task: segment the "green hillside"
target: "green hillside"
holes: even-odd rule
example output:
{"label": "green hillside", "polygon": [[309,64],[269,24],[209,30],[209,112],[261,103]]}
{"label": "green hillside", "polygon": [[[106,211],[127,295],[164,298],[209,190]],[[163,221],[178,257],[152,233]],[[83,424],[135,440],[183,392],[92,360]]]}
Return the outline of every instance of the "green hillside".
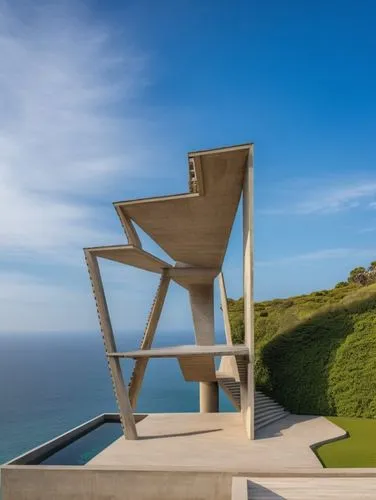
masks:
{"label": "green hillside", "polygon": [[[376,284],[352,279],[350,274],[350,283],[341,283],[331,290],[324,290],[305,295],[257,303],[255,309],[256,375],[256,383],[258,387],[294,413],[307,414],[334,415],[352,417],[376,417]],[[244,333],[243,318],[243,299],[235,301],[230,299],[229,305],[234,342],[242,342]]]}

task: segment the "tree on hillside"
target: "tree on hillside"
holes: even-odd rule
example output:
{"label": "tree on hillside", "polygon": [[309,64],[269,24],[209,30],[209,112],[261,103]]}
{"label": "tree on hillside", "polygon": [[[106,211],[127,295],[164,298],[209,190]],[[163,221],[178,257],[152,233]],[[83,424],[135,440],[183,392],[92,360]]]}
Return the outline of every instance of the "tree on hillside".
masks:
{"label": "tree on hillside", "polygon": [[371,282],[376,282],[376,261],[372,261],[374,262],[371,262],[369,267],[368,268],[368,272]]}
{"label": "tree on hillside", "polygon": [[363,267],[356,267],[350,272],[348,280],[351,283],[355,283],[361,285],[366,285],[368,281],[368,279],[367,270]]}
{"label": "tree on hillside", "polygon": [[348,280],[349,283],[353,283],[364,286],[376,282],[376,261],[372,261],[367,269],[363,267],[358,267],[352,270],[349,275]]}

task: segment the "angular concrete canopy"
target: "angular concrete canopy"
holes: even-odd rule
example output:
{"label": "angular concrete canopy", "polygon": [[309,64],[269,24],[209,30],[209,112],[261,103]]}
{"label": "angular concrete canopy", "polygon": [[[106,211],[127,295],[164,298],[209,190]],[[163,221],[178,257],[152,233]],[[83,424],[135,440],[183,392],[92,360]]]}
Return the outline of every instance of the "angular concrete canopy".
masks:
{"label": "angular concrete canopy", "polygon": [[242,191],[246,164],[251,145],[247,144],[227,148],[189,153],[189,161],[194,162],[197,178],[197,193],[193,193],[155,198],[149,198],[130,201],[116,202],[115,207],[122,213],[125,218],[130,218],[143,230],[174,260],[193,266],[220,268],[222,264]]}

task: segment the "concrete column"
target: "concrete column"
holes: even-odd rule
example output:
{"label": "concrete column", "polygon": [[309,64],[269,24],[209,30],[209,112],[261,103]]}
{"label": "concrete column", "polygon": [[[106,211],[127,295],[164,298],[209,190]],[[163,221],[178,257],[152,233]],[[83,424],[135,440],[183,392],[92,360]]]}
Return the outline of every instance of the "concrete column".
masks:
{"label": "concrete column", "polygon": [[199,386],[200,394],[200,413],[209,413],[218,412],[219,410],[218,382],[200,382]]}
{"label": "concrete column", "polygon": [[[214,345],[214,315],[213,292],[213,282],[209,284],[195,285],[190,285],[188,289],[189,291],[192,312],[195,330],[196,341],[197,345]],[[214,412],[218,412],[218,386],[217,382],[203,382],[199,382],[200,390],[200,413]],[[213,372],[215,371],[214,360],[210,360],[202,358],[202,363],[207,363],[213,367]]]}
{"label": "concrete column", "polygon": [[241,387],[241,411],[243,416],[247,434],[249,439],[253,440],[255,438],[254,427],[254,403],[255,399],[254,376],[254,328],[253,305],[253,146],[249,152],[248,160],[245,171],[245,175],[243,191],[243,276],[244,298],[244,322],[245,336],[244,343],[249,347],[249,352],[250,362],[248,366],[248,374],[246,384],[246,389]]}
{"label": "concrete column", "polygon": [[213,281],[209,284],[195,285],[191,285],[188,287],[195,331],[196,341],[197,345],[214,345],[214,310],[213,287]]}

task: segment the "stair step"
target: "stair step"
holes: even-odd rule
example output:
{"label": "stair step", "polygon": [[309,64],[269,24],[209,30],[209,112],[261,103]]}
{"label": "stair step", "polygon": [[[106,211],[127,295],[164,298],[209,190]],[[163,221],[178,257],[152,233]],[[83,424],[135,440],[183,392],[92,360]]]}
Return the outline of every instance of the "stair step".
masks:
{"label": "stair step", "polygon": [[234,388],[232,389],[236,390],[240,391],[240,384],[238,383],[229,382],[225,381],[221,381],[219,382],[228,387]]}
{"label": "stair step", "polygon": [[273,403],[274,404],[278,404],[277,402],[270,398],[255,398],[255,404],[262,405]]}
{"label": "stair step", "polygon": [[[266,425],[279,419],[284,417],[289,414],[284,408],[268,396],[259,391],[255,391],[255,428]],[[232,401],[235,407],[239,410],[241,401],[240,390],[240,383],[236,381],[233,377],[219,376],[218,379],[219,384],[222,389]]]}
{"label": "stair step", "polygon": [[231,387],[234,390],[240,391],[240,384],[238,383],[229,382],[225,380],[222,380],[218,379],[219,383],[227,387]]}
{"label": "stair step", "polygon": [[255,419],[256,421],[261,420],[269,416],[273,416],[282,413],[284,413],[285,409],[284,411],[281,407],[280,409],[276,409],[267,411],[262,413],[255,414]]}
{"label": "stair step", "polygon": [[281,408],[281,405],[271,400],[267,402],[263,402],[261,403],[256,401],[255,404],[255,408],[258,409],[266,408],[271,407],[277,407]]}
{"label": "stair step", "polygon": [[257,402],[261,402],[259,403],[265,402],[274,401],[274,400],[268,397],[262,396],[264,397],[261,397],[255,396],[255,401]]}
{"label": "stair step", "polygon": [[223,387],[229,391],[233,394],[236,394],[240,396],[240,391],[235,389],[236,390],[234,390],[227,386],[220,386]]}
{"label": "stair step", "polygon": [[240,396],[240,390],[235,388],[235,389],[232,388],[227,385],[221,385],[221,387],[223,387],[230,391],[231,393],[236,394]]}
{"label": "stair step", "polygon": [[257,430],[268,425],[272,423],[288,416],[290,414],[289,413],[285,411],[278,414],[262,419],[258,420],[260,421],[255,422],[255,430]]}
{"label": "stair step", "polygon": [[255,395],[255,399],[272,399],[272,398],[264,394],[258,393],[256,391]]}
{"label": "stair step", "polygon": [[271,399],[267,399],[269,400],[255,400],[256,407],[257,406],[262,407],[271,404],[281,406],[280,404],[275,401]]}
{"label": "stair step", "polygon": [[276,405],[268,405],[263,407],[255,406],[255,414],[259,414],[268,412],[272,411],[281,410],[285,410],[280,405],[274,404]]}
{"label": "stair step", "polygon": [[259,402],[261,401],[255,401],[255,407],[258,408],[264,408],[267,406],[278,406],[280,409],[281,407],[282,406],[271,399],[268,400],[270,401],[265,401]]}

